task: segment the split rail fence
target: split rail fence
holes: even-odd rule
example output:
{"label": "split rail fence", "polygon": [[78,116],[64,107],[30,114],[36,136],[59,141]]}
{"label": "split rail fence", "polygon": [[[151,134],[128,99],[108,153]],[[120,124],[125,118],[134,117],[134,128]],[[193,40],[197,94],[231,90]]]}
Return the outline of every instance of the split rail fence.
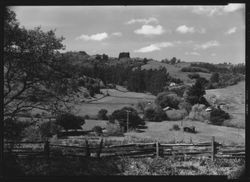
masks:
{"label": "split rail fence", "polygon": [[4,142],[4,151],[6,154],[10,153],[15,155],[24,157],[33,155],[34,156],[44,156],[48,158],[55,157],[63,156],[82,157],[92,157],[96,158],[121,156],[142,157],[150,156],[152,157],[157,156],[157,157],[180,156],[189,156],[191,155],[197,157],[207,157],[213,160],[216,158],[245,158],[245,146],[241,146],[223,145],[215,141],[215,137],[212,137],[211,141],[207,142],[192,144],[181,143],[171,144],[166,144],[157,142],[149,143],[135,143],[119,145],[105,145],[103,138],[100,138],[98,143],[94,145],[86,138],[83,146],[75,146],[56,144],[48,141],[44,142],[20,142],[16,143],[12,142]]}

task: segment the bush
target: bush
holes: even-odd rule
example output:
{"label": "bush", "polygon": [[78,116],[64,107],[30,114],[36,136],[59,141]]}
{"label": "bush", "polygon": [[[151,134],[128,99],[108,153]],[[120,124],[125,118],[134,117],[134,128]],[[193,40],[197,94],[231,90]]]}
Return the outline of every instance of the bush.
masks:
{"label": "bush", "polygon": [[138,110],[143,112],[144,114],[145,111],[146,106],[147,108],[148,102],[149,101],[139,101],[136,106]]}
{"label": "bush", "polygon": [[188,77],[191,79],[196,79],[200,78],[200,75],[198,73],[194,73],[192,74],[188,74]]}
{"label": "bush", "polygon": [[108,120],[108,119],[107,115],[106,115],[108,111],[105,109],[101,109],[98,113],[98,119],[103,120]]}
{"label": "bush", "polygon": [[177,96],[182,97],[183,97],[183,95],[185,91],[186,90],[191,86],[183,85],[179,85],[177,86],[170,87],[166,87],[165,86],[164,91],[170,91],[168,92],[177,94]]}
{"label": "bush", "polygon": [[183,109],[187,111],[189,113],[192,109],[192,105],[189,103],[184,101],[182,102],[178,105],[178,106],[179,109],[183,110]]}
{"label": "bush", "polygon": [[101,136],[103,132],[102,131],[102,127],[98,126],[94,126],[92,130],[94,131],[97,136]]}
{"label": "bush", "polygon": [[61,126],[66,130],[71,129],[81,129],[81,127],[85,122],[84,118],[80,116],[76,116],[70,113],[63,113],[65,114],[58,115],[56,118],[56,124],[60,125]]}
{"label": "bush", "polygon": [[176,95],[178,94],[170,94],[167,92],[163,92],[158,94],[156,99],[155,101],[156,105],[161,106],[159,107],[164,108],[168,106],[172,108],[173,108],[177,109],[178,107],[179,102],[180,104],[181,98]]}
{"label": "bush", "polygon": [[183,72],[201,72],[208,73],[210,72],[206,69],[198,67],[194,67],[190,66],[191,67],[184,67],[180,70]]}
{"label": "bush", "polygon": [[50,122],[47,122],[41,123],[38,129],[40,133],[41,139],[45,140],[46,139],[50,137],[51,137],[56,134],[63,129],[62,127],[58,125],[54,122],[48,121]]}
{"label": "bush", "polygon": [[176,131],[180,130],[180,129],[179,125],[175,124],[171,127],[173,128],[171,129]]}
{"label": "bush", "polygon": [[173,109],[175,110],[170,110],[166,111],[166,113],[168,120],[170,120],[175,121],[184,119],[188,114],[189,113],[185,110],[184,109],[180,110],[177,110]]}
{"label": "bush", "polygon": [[3,132],[4,136],[4,139],[13,140],[20,140],[24,137],[23,133],[24,129],[28,127],[30,124],[27,122],[23,122],[13,118],[6,118],[8,119],[4,119],[4,131],[3,129],[4,133]]}
{"label": "bush", "polygon": [[145,125],[145,123],[139,116],[137,112],[134,108],[130,107],[123,107],[123,108],[119,110],[115,110],[112,114],[110,118],[111,121],[114,121],[115,119],[119,121],[121,126],[126,126],[127,124],[127,111],[129,111],[129,127],[135,128],[139,125]]}
{"label": "bush", "polygon": [[30,126],[26,128],[25,129],[23,132],[24,137],[25,141],[35,142],[43,140],[42,139],[42,137],[40,132],[39,131],[39,126],[33,125]]}
{"label": "bush", "polygon": [[167,118],[166,114],[165,113],[162,109],[163,108],[158,107],[154,108],[152,107],[150,107],[146,109],[144,115],[144,119],[150,121],[154,121],[159,122],[163,120],[166,120]]}
{"label": "bush", "polygon": [[204,121],[202,122],[210,120],[210,113],[205,111],[206,107],[205,105],[201,104],[197,104],[193,106],[191,111],[188,116],[187,119],[198,121]]}
{"label": "bush", "polygon": [[89,115],[85,115],[84,118],[85,119],[90,119],[90,116]]}
{"label": "bush", "polygon": [[107,132],[106,133],[107,136],[123,136],[123,132],[122,127],[121,127],[119,122],[116,120],[112,122],[108,122],[108,123],[106,127]]}
{"label": "bush", "polygon": [[210,120],[212,124],[217,125],[222,125],[222,124],[224,121],[225,120],[230,118],[228,113],[220,109],[213,109],[211,112]]}

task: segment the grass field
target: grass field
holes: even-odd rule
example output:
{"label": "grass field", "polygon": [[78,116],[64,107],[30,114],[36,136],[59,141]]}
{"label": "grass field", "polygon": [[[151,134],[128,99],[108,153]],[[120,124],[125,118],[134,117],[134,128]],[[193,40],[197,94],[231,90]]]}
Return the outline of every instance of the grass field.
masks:
{"label": "grass field", "polygon": [[206,98],[211,99],[211,98],[215,98],[217,103],[224,103],[227,105],[226,106],[222,108],[231,115],[231,119],[225,121],[223,125],[237,127],[241,128],[245,128],[245,81],[242,81],[235,85],[227,87],[228,88],[207,90],[206,93]]}
{"label": "grass field", "polygon": [[[168,64],[155,61],[149,61],[147,64],[142,66],[142,69],[159,69],[160,66],[164,67],[168,70],[167,71],[172,77],[181,79],[185,84],[190,84],[194,82],[194,81],[189,78],[188,77],[187,75],[191,73],[187,72],[183,72],[182,73],[181,68],[185,67],[190,66],[191,63],[183,62],[179,63],[175,65]],[[199,75],[200,73],[200,76],[205,78],[208,79],[210,78],[211,74],[207,73],[198,72]]]}

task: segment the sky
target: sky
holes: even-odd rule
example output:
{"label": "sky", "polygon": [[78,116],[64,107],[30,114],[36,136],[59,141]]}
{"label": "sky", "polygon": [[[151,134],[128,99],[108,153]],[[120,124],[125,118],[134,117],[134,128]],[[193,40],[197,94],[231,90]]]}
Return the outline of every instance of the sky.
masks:
{"label": "sky", "polygon": [[112,57],[118,57],[120,52],[130,52],[130,57],[152,58],[161,61],[162,59],[175,57],[184,61],[196,61],[216,63],[229,62],[236,64],[245,62],[245,4],[229,4],[225,6],[121,6],[19,6],[11,7],[15,12],[20,25],[30,29],[40,26],[44,31],[55,30],[58,37],[62,36],[66,39],[62,42],[66,47],[65,51],[86,51],[89,55],[100,54],[106,54]]}

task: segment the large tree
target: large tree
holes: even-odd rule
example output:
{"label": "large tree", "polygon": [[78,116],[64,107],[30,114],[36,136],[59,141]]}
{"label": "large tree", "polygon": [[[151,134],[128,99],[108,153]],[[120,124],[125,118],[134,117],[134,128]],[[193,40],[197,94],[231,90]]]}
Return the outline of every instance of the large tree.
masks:
{"label": "large tree", "polygon": [[5,15],[4,20],[4,117],[14,117],[16,114],[29,111],[34,108],[38,108],[50,111],[52,111],[60,106],[60,104],[66,104],[62,98],[67,94],[77,87],[69,87],[69,84],[72,84],[72,75],[67,72],[68,67],[63,63],[66,63],[58,51],[64,48],[62,43],[63,37],[57,38],[54,31],[43,32],[41,28],[37,28],[30,30],[20,26],[13,11],[6,7],[4,14]]}

